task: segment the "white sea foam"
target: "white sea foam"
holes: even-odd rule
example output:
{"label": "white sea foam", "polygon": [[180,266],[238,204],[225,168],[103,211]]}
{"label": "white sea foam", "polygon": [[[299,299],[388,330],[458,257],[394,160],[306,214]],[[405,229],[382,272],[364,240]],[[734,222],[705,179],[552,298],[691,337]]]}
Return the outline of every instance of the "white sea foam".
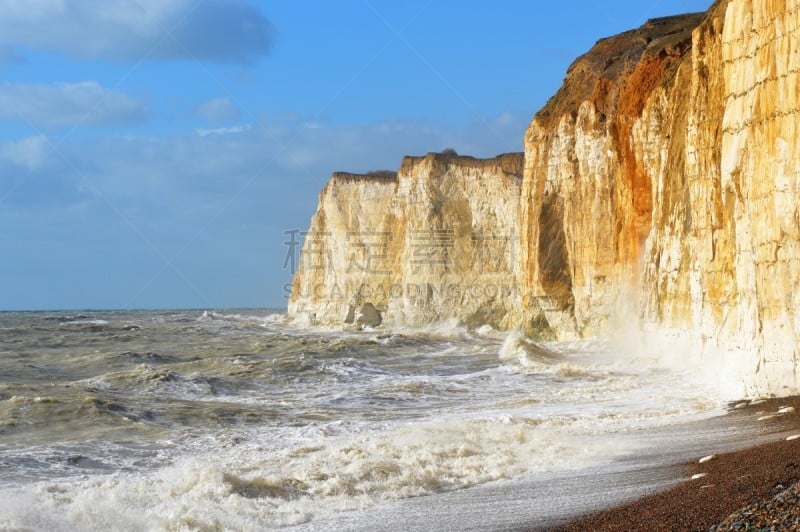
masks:
{"label": "white sea foam", "polygon": [[393,326],[383,327],[383,330],[408,336],[449,338],[453,339],[470,337],[470,333],[468,328],[463,322],[456,318],[451,318],[434,322],[419,327],[399,326]]}
{"label": "white sea foam", "polygon": [[221,321],[247,324],[252,325],[258,325],[266,327],[273,325],[287,323],[287,318],[285,314],[281,313],[275,313],[264,315],[238,314],[240,313],[227,314],[213,311],[205,310],[195,321],[202,322]]}
{"label": "white sea foam", "polygon": [[[374,331],[304,330],[285,324],[283,314],[205,312],[136,317],[148,326],[148,356],[131,356],[131,342],[144,342],[144,336],[97,333],[106,352],[82,359],[69,352],[59,362],[74,374],[63,389],[9,383],[0,386],[5,396],[23,398],[0,403],[0,421],[15,420],[24,407],[26,415],[64,415],[61,406],[93,396],[87,411],[98,424],[110,423],[103,437],[115,438],[119,426],[128,431],[144,451],[90,440],[71,446],[53,429],[53,443],[32,450],[23,445],[8,455],[23,481],[0,484],[0,528],[71,529],[256,529],[325,519],[336,512],[395,504],[391,501],[513,481],[538,473],[563,471],[602,464],[638,449],[637,431],[712,415],[719,404],[716,396],[697,386],[685,373],[654,364],[639,353],[620,353],[602,342],[542,343],[530,341],[518,331],[469,330],[456,321],[427,328]],[[84,456],[105,462],[114,475],[98,475],[69,463]],[[1,368],[27,378],[36,372],[19,364]],[[29,467],[32,461],[53,472],[49,476]],[[62,402],[50,405],[34,399],[52,397]]]}
{"label": "white sea foam", "polygon": [[[250,433],[242,440],[198,442],[190,453],[175,459],[173,465],[147,472],[95,477],[82,481],[44,483],[0,490],[0,527],[30,527],[53,530],[114,528],[123,521],[126,528],[153,529],[213,528],[246,529],[297,524],[324,518],[340,511],[359,510],[391,500],[439,493],[546,471],[561,471],[601,464],[637,450],[636,439],[618,437],[617,432],[680,421],[709,410],[711,403],[682,398],[665,396],[639,375],[608,375],[602,379],[579,379],[561,387],[541,389],[528,401],[502,405],[475,404],[476,411],[425,419],[421,422],[359,423],[339,421],[290,430]],[[493,392],[524,381],[519,374],[491,368],[476,374],[401,378],[376,374],[377,381],[396,387],[408,386],[413,397],[424,396],[427,390],[441,397],[441,387],[451,382],[468,394],[478,378]],[[665,390],[677,383],[663,380]]]}
{"label": "white sea foam", "polygon": [[279,453],[265,453],[259,445],[243,445],[209,455],[183,458],[173,465],[151,473],[100,477],[73,484],[41,483],[26,490],[8,489],[2,493],[0,526],[30,526],[55,530],[79,528],[111,529],[124,522],[127,528],[250,528],[259,523],[288,526],[337,511],[360,509],[384,500],[412,497],[467,487],[537,471],[574,469],[613,458],[617,454],[631,451],[617,446],[613,454],[601,437],[584,438],[566,429],[543,430],[535,420],[502,418],[445,420],[398,427],[375,433],[337,436]]}
{"label": "white sea foam", "polygon": [[498,333],[491,325],[485,324],[476,329],[475,333],[480,336],[491,337]]}
{"label": "white sea foam", "polygon": [[61,325],[94,325],[101,326],[110,324],[107,320],[98,319],[79,319],[75,320],[67,321],[61,323]]}
{"label": "white sea foam", "polygon": [[535,370],[545,370],[549,368],[560,359],[557,353],[548,350],[544,347],[526,338],[521,331],[515,329],[508,333],[498,353],[500,360],[507,361],[512,361],[523,367]]}

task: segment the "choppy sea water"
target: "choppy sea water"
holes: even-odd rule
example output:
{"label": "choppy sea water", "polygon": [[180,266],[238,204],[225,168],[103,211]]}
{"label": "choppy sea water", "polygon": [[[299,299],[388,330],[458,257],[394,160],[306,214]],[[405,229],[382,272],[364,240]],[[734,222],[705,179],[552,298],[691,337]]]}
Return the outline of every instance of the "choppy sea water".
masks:
{"label": "choppy sea water", "polygon": [[[51,530],[98,529],[249,529],[273,527],[327,528],[337,523],[358,528],[362,514],[373,525],[402,513],[428,511],[426,525],[436,529],[436,510],[451,497],[467,497],[555,477],[574,478],[648,450],[643,434],[720,413],[721,400],[685,371],[665,368],[644,353],[622,353],[601,342],[533,344],[517,334],[445,324],[423,330],[347,332],[293,327],[279,311],[178,311],[0,313],[0,527]],[[524,506],[513,522],[524,523],[539,511],[534,499]]]}

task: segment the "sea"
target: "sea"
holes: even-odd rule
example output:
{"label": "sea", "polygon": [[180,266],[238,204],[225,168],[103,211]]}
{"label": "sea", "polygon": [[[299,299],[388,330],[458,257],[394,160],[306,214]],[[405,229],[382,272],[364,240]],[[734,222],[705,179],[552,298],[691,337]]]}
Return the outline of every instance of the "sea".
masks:
{"label": "sea", "polygon": [[691,371],[664,364],[647,349],[620,348],[606,341],[532,342],[519,333],[445,323],[423,329],[373,330],[307,329],[292,324],[281,310],[0,312],[0,528],[30,530],[373,530],[510,529],[552,524],[568,515],[629,497],[675,480],[642,473],[654,464],[702,452],[704,443],[721,437],[736,440],[736,427],[701,435],[691,426],[724,413],[726,401]]}

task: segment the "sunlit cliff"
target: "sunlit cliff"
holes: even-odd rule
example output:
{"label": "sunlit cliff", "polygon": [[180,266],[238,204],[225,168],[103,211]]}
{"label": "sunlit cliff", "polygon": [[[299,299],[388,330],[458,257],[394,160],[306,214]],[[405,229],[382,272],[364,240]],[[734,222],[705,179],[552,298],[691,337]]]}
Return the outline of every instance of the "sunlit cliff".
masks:
{"label": "sunlit cliff", "polygon": [[681,358],[710,362],[746,395],[798,393],[797,363],[800,334],[800,46],[800,1],[719,0],[705,13],[650,20],[641,28],[602,40],[570,66],[562,87],[534,118],[524,137],[524,153],[484,160],[441,154],[405,158],[395,178],[335,174],[322,192],[294,283],[288,311],[298,320],[319,325],[376,326],[380,324],[418,326],[448,320],[503,329],[518,327],[533,337],[555,339],[609,335],[622,324],[635,326],[646,341],[674,346]]}

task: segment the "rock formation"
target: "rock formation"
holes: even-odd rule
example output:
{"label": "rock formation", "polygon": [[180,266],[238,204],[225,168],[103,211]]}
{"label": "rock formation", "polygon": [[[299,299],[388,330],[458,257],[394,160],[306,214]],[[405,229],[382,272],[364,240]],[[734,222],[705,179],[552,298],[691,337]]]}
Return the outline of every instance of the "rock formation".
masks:
{"label": "rock formation", "polygon": [[336,173],[320,195],[319,206],[306,239],[299,269],[294,279],[289,313],[304,322],[315,324],[347,324],[373,326],[383,323],[416,327],[453,318],[474,325],[488,324],[506,329],[520,320],[514,317],[521,307],[521,298],[514,270],[519,252],[519,204],[524,154],[505,154],[489,160],[432,153],[424,157],[405,157],[396,177]]}
{"label": "rock formation", "polygon": [[551,309],[549,323],[557,312],[563,315],[559,323],[571,323],[580,336],[602,333],[609,320],[627,302],[636,298],[643,246],[651,230],[652,180],[649,168],[659,153],[657,143],[661,135],[668,136],[660,123],[640,124],[645,106],[656,93],[665,92],[691,46],[692,31],[702,20],[703,15],[687,15],[649,21],[641,28],[599,41],[592,50],[571,64],[562,88],[534,118],[525,136],[525,170],[521,211],[522,261],[519,268],[524,278],[525,305]]}
{"label": "rock formation", "polygon": [[[421,324],[453,317],[474,326],[485,322],[499,328],[520,327],[533,336],[559,338],[608,334],[621,324],[636,321],[654,345],[682,346],[679,355],[712,365],[743,393],[797,393],[800,334],[800,52],[800,4],[795,0],[717,0],[706,13],[656,19],[635,30],[599,41],[591,51],[573,63],[560,90],[534,118],[524,138],[525,153],[484,160],[438,155],[405,159],[395,179],[336,174],[323,192],[304,250],[305,261],[295,279],[289,313],[314,323]],[[385,269],[368,272],[352,265],[356,257],[369,257],[385,263]],[[352,285],[341,298],[313,291],[316,286]],[[465,288],[476,285],[509,288],[468,294]],[[482,263],[484,254],[501,258],[491,269]],[[383,289],[359,293],[358,286]]]}
{"label": "rock formation", "polygon": [[798,393],[797,362],[800,333],[800,80],[800,4],[796,1],[732,0],[715,2],[702,25],[693,34],[691,60],[682,65],[670,90],[651,98],[640,124],[640,131],[662,127],[660,139],[651,135],[662,153],[658,163],[648,165],[653,183],[653,226],[644,259],[645,269],[641,284],[642,314],[650,329],[668,330],[702,349],[706,357],[719,357],[719,367],[742,381],[749,392]]}

